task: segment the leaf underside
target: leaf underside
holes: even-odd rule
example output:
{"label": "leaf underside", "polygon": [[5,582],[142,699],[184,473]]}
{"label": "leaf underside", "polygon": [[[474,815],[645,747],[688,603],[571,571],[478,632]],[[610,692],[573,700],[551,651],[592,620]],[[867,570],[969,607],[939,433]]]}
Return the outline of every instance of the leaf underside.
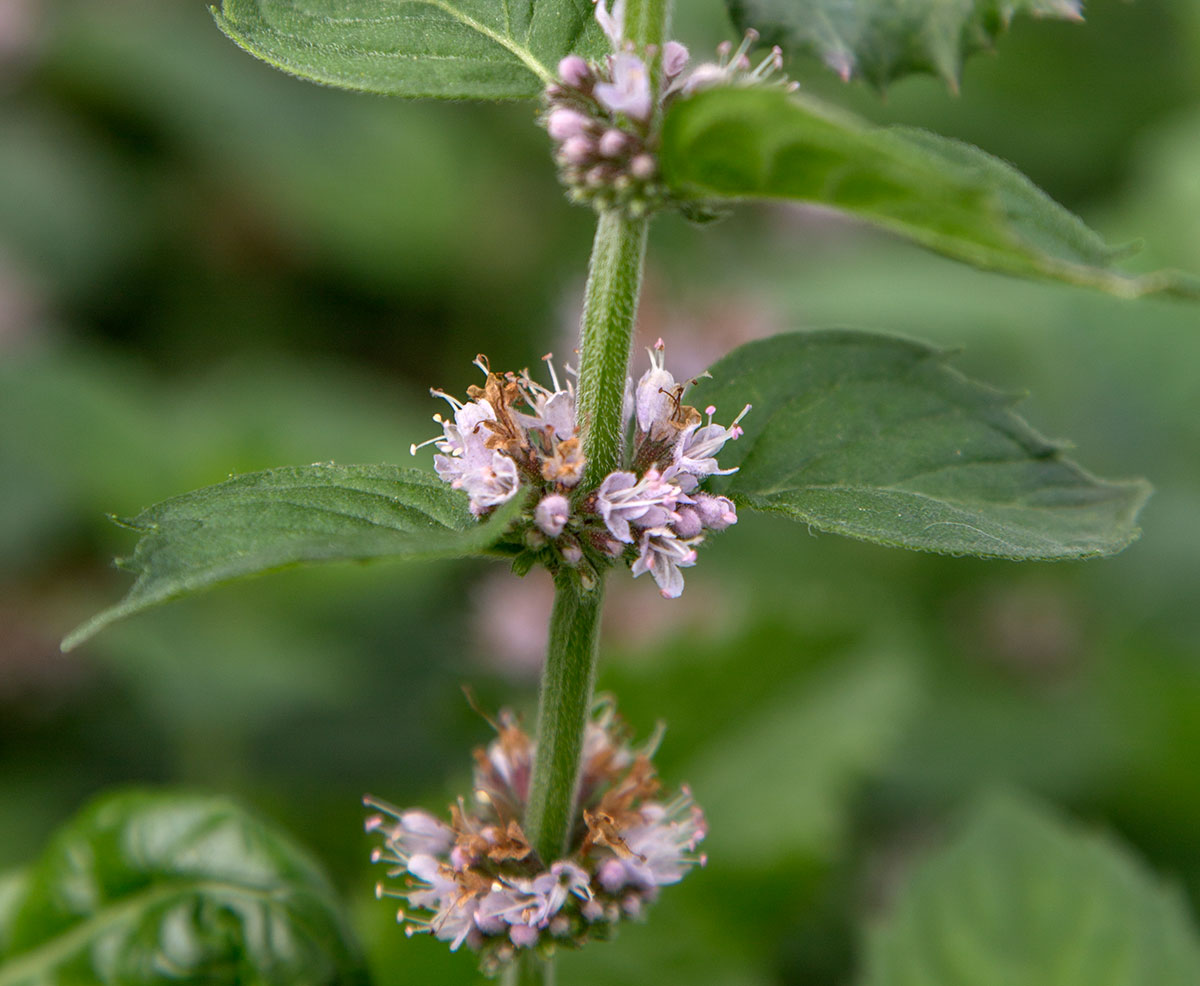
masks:
{"label": "leaf underside", "polygon": [[663,178],[678,200],[707,203],[744,199],[787,200],[834,208],[959,261],[1004,273],[1097,288],[1127,298],[1156,292],[1200,300],[1200,279],[1172,271],[1127,276],[1112,267],[1136,248],[1110,246],[1074,215],[1048,197],[1015,169],[975,147],[912,128],[875,126],[779,88],[720,87],[675,102],[664,122],[661,156]]}
{"label": "leaf underside", "polygon": [[1200,981],[1200,945],[1181,896],[1162,887],[1151,872],[1110,840],[1066,824],[1031,805],[1008,797],[992,796],[977,809],[959,840],[924,864],[902,892],[891,915],[869,935],[863,986],[900,986],[917,983],[944,986],[994,986],[999,983],[1038,986],[1190,986]]}
{"label": "leaf underside", "polygon": [[881,90],[893,80],[916,73],[937,75],[957,92],[964,60],[977,51],[991,49],[1016,14],[1081,21],[1081,4],[1076,0],[726,0],[735,23],[741,31],[754,27],[768,44],[777,44],[789,52],[813,52],[844,79],[860,76]]}
{"label": "leaf underside", "polygon": [[552,79],[558,60],[572,51],[596,56],[608,49],[588,0],[224,0],[221,10],[212,10],[220,29],[246,51],[284,71],[315,82],[359,91],[408,97],[504,100],[536,96]]}
{"label": "leaf underside", "polygon": [[711,368],[712,379],[701,381],[688,395],[689,403],[731,415],[747,402],[754,406],[744,420],[745,436],[726,446],[720,463],[739,467],[723,491],[745,506],[789,517],[815,528],[881,544],[948,554],[1026,560],[1078,559],[1118,552],[1137,537],[1136,514],[1150,492],[1145,481],[1110,482],[1089,475],[1011,411],[1012,397],[971,381],[946,365],[946,354],[901,338],[847,331],[786,334],[740,347]]}
{"label": "leaf underside", "polygon": [[138,576],[124,600],[84,623],[63,641],[64,650],[73,648],[113,622],[157,604],[225,581],[303,563],[391,558],[423,559],[460,557],[481,554],[499,538],[520,501],[519,496],[481,525],[468,511],[466,497],[427,472],[386,465],[342,466],[329,464],[274,469],[242,476],[167,500],[122,523],[142,534],[132,555],[117,563]]}
{"label": "leaf underside", "polygon": [[0,986],[48,986],[71,983],[147,986],[167,981],[212,986],[254,983],[263,986],[358,986],[367,982],[362,962],[332,887],[310,859],[286,838],[224,799],[185,794],[125,792],[102,798],[59,830],[40,859],[13,883],[0,914]]}

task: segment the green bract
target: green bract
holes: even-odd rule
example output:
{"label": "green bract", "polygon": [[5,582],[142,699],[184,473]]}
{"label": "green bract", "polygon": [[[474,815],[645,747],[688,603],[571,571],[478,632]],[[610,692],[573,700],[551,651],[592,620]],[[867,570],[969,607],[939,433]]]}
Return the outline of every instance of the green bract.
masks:
{"label": "green bract", "polygon": [[233,40],[254,55],[294,75],[338,87],[397,96],[484,99],[510,99],[536,96],[551,79],[558,60],[572,51],[598,54],[609,47],[594,20],[590,0],[529,0],[519,3],[494,0],[313,0],[225,0],[220,11],[213,9],[218,25]]}
{"label": "green bract", "polygon": [[961,838],[922,867],[899,898],[893,915],[870,936],[862,986],[898,986],[920,982],[940,986],[995,986],[1000,983],[1036,986],[1191,986],[1200,981],[1200,944],[1181,895],[1167,891],[1142,865],[1109,840],[1067,825],[1031,805],[1007,798],[992,798],[978,807]]}
{"label": "green bract", "polygon": [[697,407],[712,404],[723,410],[748,402],[754,407],[744,420],[745,436],[728,446],[728,464],[740,466],[723,491],[743,505],[793,518],[816,528],[883,544],[944,553],[1015,559],[1071,559],[1119,552],[1138,535],[1135,518],[1150,489],[1144,481],[1112,482],[1095,478],[1063,456],[1061,447],[1042,438],[1010,410],[1014,398],[969,380],[946,365],[946,354],[900,338],[846,331],[786,334],[741,347],[711,367],[712,380],[702,381],[687,397]]}
{"label": "green bract", "polygon": [[768,43],[777,43],[790,51],[811,50],[846,79],[860,75],[879,88],[904,75],[921,72],[941,76],[951,88],[957,89],[964,60],[972,53],[991,47],[1016,14],[1081,20],[1080,4],[1074,0],[831,0],[725,0],[740,28],[757,28]]}
{"label": "green bract", "polygon": [[302,563],[380,558],[449,558],[480,554],[498,539],[519,503],[519,497],[482,525],[467,510],[466,498],[430,474],[388,465],[338,466],[330,464],[275,469],[245,475],[162,502],[121,523],[142,533],[133,555],[118,563],[138,576],[125,600],[89,620],[65,639],[64,650],[76,646],[112,622],[156,604],[224,581]]}
{"label": "green bract", "polygon": [[253,983],[267,986],[353,986],[366,982],[364,967],[332,887],[310,859],[284,837],[225,799],[177,793],[131,792],[105,796],[60,829],[38,861],[21,876],[0,881],[0,986],[48,986],[71,983],[125,986],[171,982],[225,986]]}
{"label": "green bract", "polygon": [[1012,167],[971,146],[914,129],[876,127],[806,98],[775,89],[722,87],[703,92],[674,104],[664,123],[661,157],[662,176],[674,196],[685,203],[717,203],[746,199],[790,200],[836,208],[940,253],[984,269],[1099,288],[1127,298],[1157,292],[1200,298],[1200,280],[1170,271],[1133,277],[1112,269],[1131,249],[1110,247],[1082,221],[1049,198]]}

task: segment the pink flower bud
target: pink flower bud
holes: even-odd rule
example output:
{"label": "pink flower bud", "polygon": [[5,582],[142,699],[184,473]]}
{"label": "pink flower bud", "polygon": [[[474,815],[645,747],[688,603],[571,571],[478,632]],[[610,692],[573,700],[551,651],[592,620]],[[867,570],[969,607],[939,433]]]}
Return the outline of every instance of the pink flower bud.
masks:
{"label": "pink flower bud", "polygon": [[591,139],[582,135],[578,135],[569,138],[561,144],[560,154],[568,163],[578,165],[587,164],[595,155],[595,145]]}
{"label": "pink flower bud", "polygon": [[566,107],[557,107],[549,113],[546,119],[546,129],[551,138],[560,141],[585,134],[591,122],[587,116],[577,110]]}
{"label": "pink flower bud", "polygon": [[680,507],[677,512],[677,518],[671,525],[674,531],[679,538],[687,539],[695,537],[700,534],[704,526],[700,515],[695,509],[688,507]]}
{"label": "pink flower bud", "polygon": [[674,78],[685,68],[690,56],[687,47],[675,41],[668,41],[664,47],[663,52],[662,64],[664,75],[669,79]]}
{"label": "pink flower bud", "polygon": [[568,55],[561,60],[558,65],[558,75],[564,85],[578,89],[583,88],[592,81],[592,72],[586,61],[578,55]]}
{"label": "pink flower bud", "polygon": [[513,943],[518,947],[531,947],[538,941],[539,933],[537,929],[524,924],[513,924],[509,930],[509,936]]}
{"label": "pink flower bud", "polygon": [[655,158],[649,154],[639,154],[631,161],[629,169],[631,174],[636,178],[643,180],[647,180],[653,177],[657,170],[657,164]]}
{"label": "pink flower bud", "polygon": [[694,506],[704,526],[712,530],[721,531],[737,522],[736,508],[732,501],[726,497],[700,493],[694,496]]}
{"label": "pink flower bud", "polygon": [[536,508],[534,514],[535,523],[547,536],[554,538],[561,534],[569,517],[570,507],[566,497],[556,494],[552,494],[542,499]]}
{"label": "pink flower bud", "polygon": [[601,155],[610,158],[617,157],[623,153],[628,146],[629,140],[626,134],[616,129],[610,129],[601,136],[598,146]]}

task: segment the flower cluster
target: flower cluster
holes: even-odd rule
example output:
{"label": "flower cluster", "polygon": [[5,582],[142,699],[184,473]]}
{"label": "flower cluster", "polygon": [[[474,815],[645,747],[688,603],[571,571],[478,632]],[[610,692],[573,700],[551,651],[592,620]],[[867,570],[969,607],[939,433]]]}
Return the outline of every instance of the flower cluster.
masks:
{"label": "flower cluster", "polygon": [[520,825],[529,789],[535,744],[509,713],[501,714],[495,742],[475,751],[474,804],[470,809],[461,798],[450,810],[449,823],[419,809],[401,810],[369,796],[364,803],[380,812],[367,818],[366,829],[381,834],[384,844],[372,852],[372,861],[387,865],[388,880],[377,885],[377,896],[398,898],[404,902],[397,915],[407,934],[430,933],[457,949],[465,943],[480,954],[482,970],[493,975],[523,948],[549,955],[557,946],[577,947],[590,939],[610,937],[620,920],[638,917],[663,886],[679,882],[692,866],[706,861],[695,849],[706,833],[704,816],[686,788],[669,801],[658,798],[660,787],[651,762],[656,740],[641,748],[633,747],[610,702],[601,702],[586,730],[577,820],[569,849],[560,859],[541,860],[527,841]]}
{"label": "flower cluster", "polygon": [[566,56],[558,65],[558,80],[546,89],[543,123],[554,143],[560,178],[574,201],[590,203],[599,209],[617,208],[634,217],[647,214],[666,203],[666,191],[659,179],[656,154],[661,113],[674,99],[715,85],[780,84],[795,86],[778,76],[782,66],[782,53],[777,46],[755,67],[746,54],[759,35],[750,30],[736,51],[728,42],[718,48],[718,61],[703,63],[689,70],[689,52],[682,44],[669,40],[663,47],[656,81],[651,68],[658,50],[639,51],[624,35],[624,0],[615,0],[610,12],[605,0],[596,0],[595,15],[614,50],[600,62],[590,62],[577,55]]}
{"label": "flower cluster", "polygon": [[665,597],[677,598],[685,587],[681,569],[694,565],[706,531],[720,531],[737,522],[736,507],[730,499],[700,489],[707,478],[736,471],[719,467],[717,457],[726,443],[742,435],[740,422],[750,408],[748,404],[728,427],[713,422],[714,407],[706,408],[706,417],[682,401],[686,390],[665,367],[665,348],[661,339],[650,352],[650,367],[635,385],[628,383],[625,430],[634,432],[630,469],[611,472],[593,489],[581,489],[585,463],[577,422],[573,385],[561,385],[548,356],[552,387],[546,387],[531,379],[530,372],[495,374],[482,356],[474,362],[486,375],[484,386],[470,386],[466,403],[438,390],[432,391],[451,405],[453,417],[434,416],[443,433],[410,449],[414,454],[424,445],[436,445],[435,468],[441,478],[467,494],[471,512],[481,517],[526,490],[526,506],[515,531],[519,571],[541,562],[555,572],[564,564],[579,571],[585,581],[618,558],[629,561],[634,578],[648,571]]}

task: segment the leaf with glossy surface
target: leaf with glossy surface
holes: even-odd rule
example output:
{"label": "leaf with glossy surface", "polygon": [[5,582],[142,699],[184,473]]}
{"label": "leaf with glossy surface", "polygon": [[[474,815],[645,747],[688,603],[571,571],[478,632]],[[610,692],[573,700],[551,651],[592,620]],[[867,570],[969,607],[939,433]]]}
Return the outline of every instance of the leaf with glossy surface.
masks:
{"label": "leaf with glossy surface", "polygon": [[1147,869],[1111,840],[1064,823],[1030,804],[996,796],[978,807],[960,839],[921,867],[901,895],[891,916],[869,936],[863,986],[895,986],[917,983],[945,986],[994,986],[999,983],[1029,986],[1191,986],[1200,981],[1200,944],[1181,895],[1167,891]]}
{"label": "leaf with glossy surface", "polygon": [[1012,167],[974,147],[911,128],[877,127],[777,88],[722,87],[704,91],[675,103],[666,115],[660,160],[664,179],[678,201],[703,204],[746,199],[787,200],[835,208],[947,256],[984,269],[1099,288],[1125,298],[1158,292],[1200,299],[1200,279],[1170,271],[1128,276],[1112,266],[1130,253],[1129,248],[1112,248],[1075,216],[1052,200]]}
{"label": "leaf with glossy surface", "polygon": [[570,52],[598,55],[609,48],[595,21],[590,0],[289,0],[224,0],[221,10],[213,13],[221,30],[245,50],[280,69],[306,79],[343,88],[397,96],[481,99],[510,99],[536,96],[553,79],[557,61]]}
{"label": "leaf with glossy surface", "polygon": [[845,80],[859,75],[880,89],[895,79],[914,73],[927,73],[939,76],[956,91],[965,59],[977,51],[991,48],[1017,14],[1082,21],[1080,0],[936,0],[726,0],[734,20],[741,30],[756,28],[767,42],[791,51],[812,51]]}
{"label": "leaf with glossy surface", "polygon": [[303,563],[390,558],[426,559],[462,557],[482,553],[500,537],[521,501],[520,495],[482,524],[469,514],[466,497],[429,473],[387,465],[339,466],[329,464],[274,469],[245,475],[164,501],[121,523],[142,533],[133,555],[117,564],[137,574],[137,581],[121,603],[97,615],[68,636],[62,646],[69,650],[112,622],[162,602],[233,579]]}
{"label": "leaf with glossy surface", "polygon": [[1063,456],[1061,447],[1041,437],[1010,409],[1014,398],[969,380],[946,365],[946,354],[902,338],[848,331],[785,334],[740,347],[711,368],[712,377],[688,393],[689,404],[715,406],[728,417],[747,402],[754,406],[743,422],[745,436],[724,448],[721,466],[740,466],[724,490],[745,507],[781,514],[816,528],[882,544],[950,554],[999,558],[1058,560],[1109,554],[1123,549],[1138,535],[1134,517],[1150,491],[1145,481],[1111,482],[1095,478]]}
{"label": "leaf with glossy surface", "polygon": [[366,983],[362,963],[332,887],[310,859],[283,836],[225,799],[170,793],[129,792],[103,797],[61,828],[0,911],[6,923],[0,937],[0,986],[49,986],[66,983],[112,984],[121,986],[173,982],[219,986],[253,983],[263,986],[316,986]]}

